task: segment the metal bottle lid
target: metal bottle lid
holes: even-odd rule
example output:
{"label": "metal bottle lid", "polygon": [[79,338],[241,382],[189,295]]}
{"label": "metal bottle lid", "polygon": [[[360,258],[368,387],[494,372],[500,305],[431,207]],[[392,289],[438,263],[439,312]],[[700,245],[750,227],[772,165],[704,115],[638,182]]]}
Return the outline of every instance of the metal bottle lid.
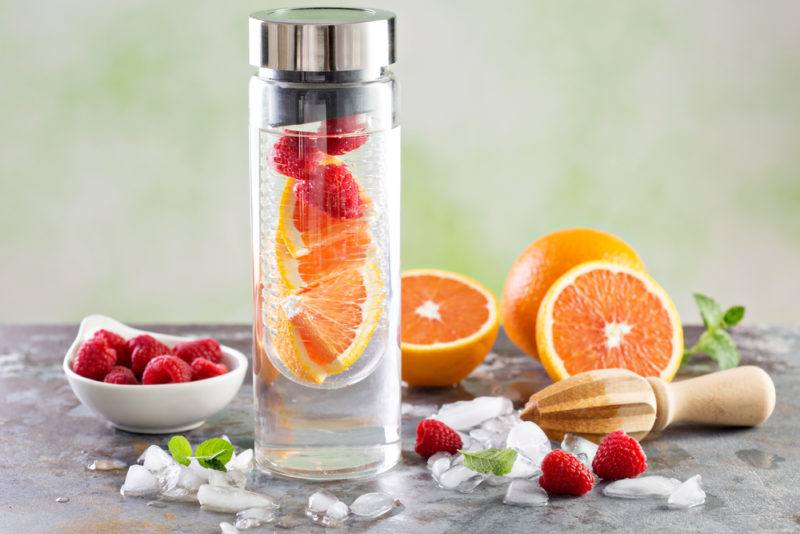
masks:
{"label": "metal bottle lid", "polygon": [[310,72],[325,72],[371,70],[395,63],[395,14],[389,11],[364,8],[315,7],[311,8],[288,8],[263,11],[252,14],[249,19],[249,63],[254,66],[281,71]]}

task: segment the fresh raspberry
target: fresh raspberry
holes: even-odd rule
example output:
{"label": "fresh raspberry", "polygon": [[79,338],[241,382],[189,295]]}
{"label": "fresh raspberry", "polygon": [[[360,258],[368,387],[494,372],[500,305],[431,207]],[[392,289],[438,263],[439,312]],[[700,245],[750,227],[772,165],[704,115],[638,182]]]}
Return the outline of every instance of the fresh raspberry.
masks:
{"label": "fresh raspberry", "polygon": [[72,363],[72,368],[74,372],[84,377],[95,380],[102,381],[116,360],[116,355],[114,349],[110,348],[106,342],[102,339],[93,339],[88,340],[81,345]]}
{"label": "fresh raspberry", "polygon": [[171,349],[151,336],[145,334],[129,339],[127,343],[131,351],[131,368],[135,376],[141,377],[148,363],[157,356],[172,354]]}
{"label": "fresh raspberry", "polygon": [[539,485],[550,494],[556,494],[580,496],[591,490],[594,484],[594,478],[590,470],[575,456],[562,450],[554,450],[547,454],[542,461],[541,466],[542,474],[539,479]]}
{"label": "fresh raspberry", "polygon": [[311,179],[297,182],[294,187],[295,196],[300,200],[301,204],[310,204],[324,211],[333,217],[347,219],[359,218],[364,213],[358,184],[345,165],[330,164],[319,166],[320,172]]}
{"label": "fresh raspberry", "polygon": [[104,340],[116,353],[116,362],[111,365],[130,367],[131,363],[130,358],[130,350],[125,339],[121,336],[108,330],[102,329],[94,333],[93,338]]}
{"label": "fresh raspberry", "polygon": [[446,452],[454,455],[463,445],[462,439],[456,431],[440,421],[433,419],[425,419],[419,422],[417,429],[417,433],[415,451],[420,455],[426,459],[438,452]]}
{"label": "fresh raspberry", "polygon": [[166,355],[156,357],[149,361],[144,371],[142,378],[142,383],[146,385],[155,384],[189,382],[192,377],[192,372],[190,366],[184,361],[176,356]]}
{"label": "fresh raspberry", "polygon": [[301,180],[308,179],[313,169],[317,167],[324,155],[317,146],[317,140],[313,137],[294,135],[288,135],[279,139],[273,147],[271,158],[272,162],[279,173]]}
{"label": "fresh raspberry", "polygon": [[356,149],[363,145],[368,139],[367,135],[352,135],[366,130],[367,124],[363,115],[353,115],[351,116],[341,117],[329,119],[323,122],[318,131],[321,137],[318,138],[317,145],[322,151],[330,155],[341,155]]}
{"label": "fresh raspberry", "polygon": [[640,444],[632,437],[628,435],[622,430],[617,430],[604,437],[597,450],[592,463],[593,471],[601,478],[608,480],[615,480],[636,477],[647,470],[646,456]]}
{"label": "fresh raspberry", "polygon": [[106,375],[103,381],[107,383],[116,384],[122,384],[135,385],[139,383],[136,379],[131,369],[121,366],[114,366]]}
{"label": "fresh raspberry", "polygon": [[215,363],[205,358],[199,357],[191,362],[192,381],[200,380],[217,376],[222,375],[228,372],[227,367],[223,364],[219,363]]}
{"label": "fresh raspberry", "polygon": [[197,358],[204,358],[216,363],[220,361],[222,357],[222,352],[219,344],[216,340],[209,338],[204,338],[180,343],[173,347],[173,353],[188,363],[192,363]]}

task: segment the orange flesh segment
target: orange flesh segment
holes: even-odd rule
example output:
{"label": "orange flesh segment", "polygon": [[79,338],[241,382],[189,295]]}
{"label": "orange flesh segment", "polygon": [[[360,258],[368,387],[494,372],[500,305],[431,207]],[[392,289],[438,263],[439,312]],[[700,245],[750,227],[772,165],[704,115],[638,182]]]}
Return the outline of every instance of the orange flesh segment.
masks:
{"label": "orange flesh segment", "polygon": [[641,280],[627,273],[604,270],[593,270],[577,277],[572,285],[565,287],[554,304],[552,333],[553,345],[570,375],[593,369],[606,368],[627,368],[643,376],[658,376],[669,365],[673,350],[673,326],[669,315],[658,296],[650,292]]}
{"label": "orange flesh segment", "polygon": [[401,287],[402,297],[401,323],[402,327],[401,339],[406,343],[425,345],[450,342],[467,337],[479,331],[486,323],[490,315],[486,296],[477,290],[456,280],[430,275],[404,277]]}

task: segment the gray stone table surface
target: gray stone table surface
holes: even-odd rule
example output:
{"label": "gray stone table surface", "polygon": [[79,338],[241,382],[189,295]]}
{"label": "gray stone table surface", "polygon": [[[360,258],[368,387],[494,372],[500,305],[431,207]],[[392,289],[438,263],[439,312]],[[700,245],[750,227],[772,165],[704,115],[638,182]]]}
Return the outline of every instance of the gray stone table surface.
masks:
{"label": "gray stone table surface", "polygon": [[[778,404],[771,419],[759,429],[672,428],[643,444],[648,457],[649,473],[684,479],[701,473],[707,494],[706,505],[687,511],[668,511],[663,502],[618,500],[602,496],[602,483],[582,498],[554,498],[544,508],[519,508],[501,504],[504,487],[479,486],[471,495],[440,490],[431,480],[423,461],[412,451],[418,416],[403,417],[403,453],[401,463],[389,472],[367,481],[312,483],[255,475],[251,485],[279,500],[286,514],[280,526],[251,531],[323,532],[301,514],[307,496],[322,487],[331,490],[347,503],[366,491],[385,490],[400,499],[405,506],[387,518],[372,522],[353,522],[338,531],[381,533],[413,532],[417,533],[571,531],[696,531],[719,532],[800,531],[800,328],[740,327],[734,333],[745,363],[761,366],[775,379]],[[39,532],[88,533],[125,532],[219,532],[218,524],[232,516],[201,511],[194,505],[170,502],[163,508],[149,507],[146,499],[122,498],[118,492],[125,472],[90,472],[84,467],[96,458],[116,458],[132,463],[151,442],[165,447],[167,436],[136,435],[117,430],[85,409],[73,395],[59,366],[77,326],[0,325],[0,532],[18,533]],[[488,394],[509,396],[518,406],[533,392],[550,383],[539,364],[518,352],[502,334],[488,360],[457,388],[403,391],[405,403],[424,407]],[[253,447],[252,385],[248,380],[231,406],[188,435],[192,442],[226,433],[238,447]],[[250,328],[242,325],[147,326],[150,330],[183,335],[208,335],[250,354]],[[713,370],[708,362],[701,361],[680,372],[679,379]],[[695,340],[699,329],[687,328],[687,343]]]}

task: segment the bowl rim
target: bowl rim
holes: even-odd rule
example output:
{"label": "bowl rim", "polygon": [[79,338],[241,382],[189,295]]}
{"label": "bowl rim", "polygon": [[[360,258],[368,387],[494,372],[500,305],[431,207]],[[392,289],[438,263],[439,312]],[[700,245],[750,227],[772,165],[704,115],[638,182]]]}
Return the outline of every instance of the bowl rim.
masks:
{"label": "bowl rim", "polygon": [[[123,336],[119,331],[115,331],[114,326],[120,326],[129,332],[134,332],[138,335],[146,334],[170,345],[183,341],[189,341],[197,338],[178,336],[134,328],[127,325],[110,317],[98,314],[85,316],[80,324],[75,338],[68,349],[62,362],[62,368],[69,380],[73,380],[93,386],[113,390],[142,390],[149,391],[174,389],[172,390],[195,388],[220,383],[226,380],[243,380],[249,364],[248,358],[241,352],[231,347],[224,345],[220,345],[222,352],[231,357],[237,365],[225,374],[201,380],[179,383],[157,384],[111,384],[81,376],[73,371],[70,365],[84,339],[86,330],[96,322],[105,323],[96,329],[104,328]],[[168,337],[168,341],[161,340]],[[124,337],[128,337],[127,333]]]}

